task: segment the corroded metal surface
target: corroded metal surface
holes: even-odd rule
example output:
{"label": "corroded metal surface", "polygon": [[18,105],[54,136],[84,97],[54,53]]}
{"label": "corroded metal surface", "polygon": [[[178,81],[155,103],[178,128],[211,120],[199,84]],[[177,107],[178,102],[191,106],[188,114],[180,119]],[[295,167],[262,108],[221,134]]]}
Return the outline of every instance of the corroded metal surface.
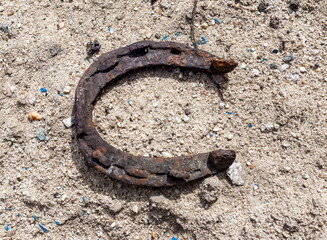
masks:
{"label": "corroded metal surface", "polygon": [[101,93],[102,89],[116,79],[134,70],[143,68],[164,66],[167,67],[177,67],[200,71],[210,74],[222,74],[232,71],[237,65],[234,61],[221,59],[205,51],[191,48],[181,44],[173,42],[162,42],[142,41],[130,45],[104,54],[88,68],[78,84],[76,91],[74,112],[75,118],[75,125],[76,139],[81,152],[91,166],[115,179],[131,184],[153,186],[169,186],[189,181],[207,176],[227,169],[233,162],[236,156],[234,151],[230,150],[218,150],[207,153],[198,154],[189,156],[166,158],[152,158],[140,156],[135,156],[115,148],[104,141],[96,130],[92,118],[92,112],[97,99]]}

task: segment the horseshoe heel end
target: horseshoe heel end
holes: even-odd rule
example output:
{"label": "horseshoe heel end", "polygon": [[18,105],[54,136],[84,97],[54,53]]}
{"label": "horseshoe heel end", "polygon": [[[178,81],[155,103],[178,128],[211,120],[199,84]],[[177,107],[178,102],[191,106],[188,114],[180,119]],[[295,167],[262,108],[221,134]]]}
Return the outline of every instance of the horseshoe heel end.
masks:
{"label": "horseshoe heel end", "polygon": [[226,170],[234,161],[236,157],[236,155],[235,151],[231,150],[216,150],[211,152],[210,152],[208,160],[208,167],[213,170],[211,171],[221,172]]}

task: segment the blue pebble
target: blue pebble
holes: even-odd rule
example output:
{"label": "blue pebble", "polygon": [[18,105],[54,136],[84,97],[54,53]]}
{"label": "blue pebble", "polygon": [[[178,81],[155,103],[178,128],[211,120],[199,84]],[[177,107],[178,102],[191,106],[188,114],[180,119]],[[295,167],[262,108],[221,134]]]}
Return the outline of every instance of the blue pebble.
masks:
{"label": "blue pebble", "polygon": [[38,224],[41,230],[45,233],[46,233],[49,231],[45,228],[40,224]]}
{"label": "blue pebble", "polygon": [[4,227],[5,231],[8,231],[11,224],[7,224],[7,226],[5,226],[5,229]]}
{"label": "blue pebble", "polygon": [[40,91],[43,93],[47,92],[47,89],[45,88],[40,88]]}
{"label": "blue pebble", "polygon": [[275,49],[271,52],[277,54],[278,53],[278,49]]}

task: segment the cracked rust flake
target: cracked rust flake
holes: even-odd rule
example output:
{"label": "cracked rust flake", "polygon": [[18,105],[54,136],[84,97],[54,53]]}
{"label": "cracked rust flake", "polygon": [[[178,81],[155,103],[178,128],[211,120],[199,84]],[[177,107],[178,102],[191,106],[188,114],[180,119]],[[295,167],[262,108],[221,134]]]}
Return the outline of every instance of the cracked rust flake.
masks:
{"label": "cracked rust flake", "polygon": [[234,150],[219,150],[188,156],[165,158],[152,158],[140,156],[135,156],[115,148],[104,141],[96,130],[92,120],[92,112],[97,99],[101,93],[102,89],[116,79],[134,70],[149,67],[158,67],[162,66],[171,67],[176,67],[200,71],[210,74],[223,74],[231,71],[238,65],[234,61],[221,59],[205,51],[191,48],[182,44],[174,42],[164,42],[142,41],[115,50],[104,54],[87,69],[80,81],[76,89],[74,110],[75,120],[75,129],[77,145],[89,164],[99,171],[104,173],[113,178],[129,184],[152,186],[169,186],[190,181],[224,171],[232,164],[236,157]]}

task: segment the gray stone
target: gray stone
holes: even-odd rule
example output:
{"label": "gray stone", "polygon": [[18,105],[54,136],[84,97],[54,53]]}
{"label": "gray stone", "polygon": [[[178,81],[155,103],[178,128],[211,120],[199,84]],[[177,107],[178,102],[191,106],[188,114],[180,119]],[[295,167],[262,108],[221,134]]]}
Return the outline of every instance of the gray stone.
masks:
{"label": "gray stone", "polygon": [[74,117],[72,116],[64,119],[63,118],[63,122],[66,128],[71,128],[74,124]]}
{"label": "gray stone", "polygon": [[158,195],[160,196],[154,196],[150,197],[150,201],[152,205],[152,207],[159,208],[157,209],[167,210],[171,209],[171,201],[162,195]]}
{"label": "gray stone", "polygon": [[39,128],[39,129],[36,136],[40,141],[46,141],[48,140],[46,136],[46,130],[43,128]]}
{"label": "gray stone", "polygon": [[293,54],[290,54],[286,55],[283,59],[283,61],[287,63],[292,61],[294,58]]}

